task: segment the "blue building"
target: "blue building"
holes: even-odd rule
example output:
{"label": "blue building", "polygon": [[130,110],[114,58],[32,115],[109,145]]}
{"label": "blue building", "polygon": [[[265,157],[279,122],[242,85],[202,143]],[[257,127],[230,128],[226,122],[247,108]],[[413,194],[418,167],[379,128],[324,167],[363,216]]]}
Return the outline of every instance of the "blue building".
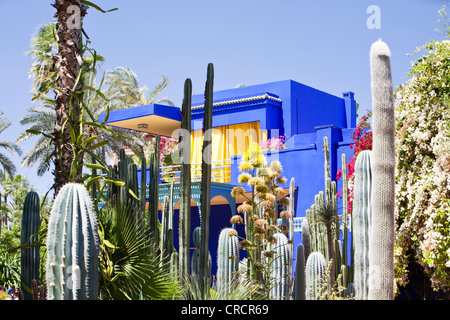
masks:
{"label": "blue building", "polygon": [[[351,135],[356,126],[356,104],[353,92],[344,92],[341,98],[291,80],[236,88],[214,92],[212,153],[213,157],[213,180],[211,206],[211,220],[210,249],[213,262],[213,275],[215,269],[216,251],[219,233],[222,228],[230,226],[230,219],[239,204],[230,194],[231,189],[238,184],[240,158],[249,144],[286,134],[286,149],[264,152],[269,160],[279,160],[283,167],[283,176],[288,179],[284,189],[289,193],[289,180],[294,177],[295,185],[295,193],[288,196],[294,199],[295,206],[294,219],[294,247],[301,242],[301,223],[306,211],[314,202],[315,195],[325,189],[324,172],[324,155],[323,151],[324,137],[328,138],[329,148],[331,178],[335,179],[337,171],[341,168],[341,157],[344,153],[348,158],[353,155]],[[170,106],[154,104],[110,112],[107,125],[146,132],[169,137],[181,126],[181,117],[180,108]],[[191,161],[194,172],[200,173],[203,109],[204,95],[192,95],[192,154]],[[193,189],[200,187],[193,182],[192,230],[201,223],[198,213],[199,193]],[[160,200],[168,190],[168,185],[161,176]],[[337,190],[342,190],[342,182],[338,180]],[[99,121],[103,121],[105,115],[101,115]],[[342,213],[342,204],[338,211]]]}

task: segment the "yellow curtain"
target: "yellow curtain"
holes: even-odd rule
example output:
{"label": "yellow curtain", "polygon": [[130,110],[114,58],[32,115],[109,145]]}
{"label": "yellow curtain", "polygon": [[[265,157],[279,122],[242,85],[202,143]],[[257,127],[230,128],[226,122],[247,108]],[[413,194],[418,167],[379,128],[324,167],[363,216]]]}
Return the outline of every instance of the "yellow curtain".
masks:
{"label": "yellow curtain", "polygon": [[[260,143],[261,135],[259,128],[259,121],[218,127],[212,129],[212,181],[221,182],[230,182],[230,160],[231,156],[236,155],[243,154],[248,146],[254,143]],[[200,179],[201,177],[202,146],[203,140],[202,130],[194,130],[191,134],[191,161],[193,173],[193,179]],[[226,168],[221,168],[223,166]]]}

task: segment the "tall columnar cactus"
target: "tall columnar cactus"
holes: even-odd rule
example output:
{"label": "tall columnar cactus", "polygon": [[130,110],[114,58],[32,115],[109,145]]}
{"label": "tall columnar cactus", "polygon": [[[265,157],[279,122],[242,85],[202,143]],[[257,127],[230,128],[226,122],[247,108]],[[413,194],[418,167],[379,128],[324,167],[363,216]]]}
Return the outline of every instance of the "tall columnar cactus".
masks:
{"label": "tall columnar cactus", "polygon": [[[37,281],[36,286],[40,285],[39,284],[40,252],[39,247],[33,245],[37,240],[37,235],[40,225],[40,203],[39,196],[36,192],[32,191],[26,195],[23,208],[23,212],[21,226],[21,240],[20,244],[22,248],[21,255],[21,282],[23,287],[26,288],[31,289],[33,279]],[[23,290],[25,300],[32,300],[33,298],[32,294],[27,290]]]}
{"label": "tall columnar cactus", "polygon": [[270,291],[270,297],[274,299],[281,300],[288,299],[290,294],[291,283],[290,270],[290,260],[292,257],[291,247],[289,243],[287,238],[284,233],[278,232],[273,235],[276,240],[276,244],[273,244],[274,258],[270,266],[270,274],[273,281],[273,286]]}
{"label": "tall columnar cactus", "polygon": [[306,300],[306,275],[305,271],[306,265],[305,252],[305,248],[303,244],[299,244],[297,247],[297,253],[295,266],[294,291],[293,298],[296,300]]}
{"label": "tall columnar cactus", "polygon": [[150,234],[151,234],[155,242],[156,246],[158,246],[158,236],[159,232],[158,227],[158,213],[159,209],[158,206],[159,202],[158,197],[159,190],[160,168],[160,146],[159,148],[160,141],[160,137],[158,134],[155,138],[155,149],[152,154],[150,160],[150,172],[149,195],[149,200],[148,217]]}
{"label": "tall columnar cactus", "polygon": [[324,277],[326,271],[327,265],[325,258],[322,253],[318,252],[312,252],[309,256],[306,265],[306,300],[316,300],[318,297],[320,289],[324,286],[324,281],[328,281]]}
{"label": "tall columnar cactus", "polygon": [[211,164],[212,152],[211,148],[212,138],[212,122],[213,100],[213,92],[214,70],[213,64],[209,63],[207,70],[207,78],[205,86],[205,99],[204,108],[203,131],[202,160],[201,197],[200,195],[201,211],[201,237],[202,241],[200,249],[200,268],[199,273],[201,278],[205,278],[208,272],[209,237],[210,204],[211,194]]}
{"label": "tall columnar cactus", "polygon": [[342,217],[343,233],[343,248],[342,257],[344,265],[348,265],[348,239],[347,235],[348,231],[348,189],[347,170],[346,155],[342,154],[342,168],[343,190],[343,213]]}
{"label": "tall columnar cactus", "polygon": [[141,160],[141,174],[139,194],[140,202],[140,217],[144,222],[146,207],[146,198],[147,182],[146,175],[147,177],[146,170],[146,157],[142,155]]}
{"label": "tall columnar cactus", "polygon": [[98,298],[98,264],[99,242],[97,230],[97,221],[92,201],[84,185],[73,183],[68,183],[61,188],[54,202],[48,225],[46,279],[48,286],[48,300],[94,300]]}
{"label": "tall columnar cactus", "polygon": [[182,122],[181,127],[183,131],[180,137],[180,142],[182,145],[182,151],[180,175],[180,198],[179,221],[179,257],[180,261],[179,265],[180,275],[184,276],[190,274],[190,250],[191,218],[191,137],[191,107],[192,83],[190,79],[185,80],[184,95],[181,112],[182,114]]}
{"label": "tall columnar cactus", "polygon": [[232,228],[226,228],[221,230],[219,237],[217,256],[217,291],[224,292],[231,292],[233,289],[233,285],[237,282],[239,267],[239,241],[237,236],[235,235],[236,231]]}
{"label": "tall columnar cactus", "polygon": [[380,40],[374,43],[371,48],[370,57],[373,112],[372,128],[373,132],[372,183],[372,221],[370,241],[369,294],[369,300],[392,300],[394,296],[394,257],[395,223],[394,219],[395,203],[395,124],[393,87],[390,60],[390,51],[387,45]]}
{"label": "tall columnar cactus", "polygon": [[372,180],[371,161],[372,151],[362,151],[358,156],[355,163],[355,182],[354,186],[353,219],[354,258],[354,277],[355,299],[367,300],[368,296],[369,257],[369,241],[371,221],[371,196]]}

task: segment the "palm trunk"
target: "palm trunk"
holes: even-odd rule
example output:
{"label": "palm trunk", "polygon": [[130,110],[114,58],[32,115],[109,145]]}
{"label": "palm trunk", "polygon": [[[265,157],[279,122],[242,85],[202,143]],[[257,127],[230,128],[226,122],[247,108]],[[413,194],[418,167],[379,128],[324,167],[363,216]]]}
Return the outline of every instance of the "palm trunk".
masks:
{"label": "palm trunk", "polygon": [[[76,152],[67,144],[72,140],[67,125],[71,125],[75,132],[76,137],[80,132],[79,124],[80,114],[79,104],[73,93],[75,91],[81,91],[82,86],[81,81],[76,85],[82,62],[81,51],[81,20],[86,15],[87,6],[81,4],[81,0],[56,0],[53,5],[56,9],[55,18],[57,18],[56,31],[57,29],[58,51],[54,56],[55,63],[57,71],[55,95],[55,101],[56,119],[54,135],[55,156],[54,161],[54,181],[55,197],[61,187],[69,181],[69,177]],[[80,182],[81,176],[81,169],[75,178],[75,182]],[[82,161],[79,156],[75,163]],[[63,131],[64,122],[68,121]]]}

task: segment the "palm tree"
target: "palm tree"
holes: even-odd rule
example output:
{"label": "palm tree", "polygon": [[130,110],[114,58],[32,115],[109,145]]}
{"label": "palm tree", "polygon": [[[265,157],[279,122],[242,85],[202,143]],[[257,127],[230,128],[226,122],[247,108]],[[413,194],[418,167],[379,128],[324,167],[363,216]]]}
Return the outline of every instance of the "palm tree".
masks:
{"label": "palm tree", "polygon": [[[56,27],[58,46],[58,51],[53,56],[55,63],[56,74],[55,83],[55,103],[56,119],[53,144],[54,144],[54,183],[55,195],[58,193],[60,188],[70,180],[68,176],[71,171],[73,162],[77,163],[82,162],[82,153],[79,159],[74,159],[78,152],[78,145],[75,145],[74,151],[68,144],[71,140],[70,130],[62,128],[71,126],[75,132],[75,136],[79,136],[80,130],[79,124],[81,112],[80,102],[82,99],[82,90],[83,86],[82,82],[78,80],[82,65],[82,35],[81,24],[84,16],[86,15],[88,6],[82,4],[82,0],[56,0],[52,5],[56,9],[55,18],[57,19]],[[75,182],[81,182],[81,171],[75,178]]]}
{"label": "palm tree", "polygon": [[[55,154],[55,147],[53,143],[54,131],[56,120],[56,112],[54,106],[54,100],[48,96],[49,90],[54,86],[55,70],[52,56],[57,47],[55,23],[50,23],[42,26],[32,40],[31,49],[28,53],[36,60],[30,70],[30,74],[34,79],[34,100],[40,100],[43,106],[29,108],[26,116],[21,119],[20,124],[29,126],[26,132],[21,133],[15,143],[20,143],[29,139],[39,132],[41,136],[33,147],[22,159],[21,166],[30,167],[38,163],[37,174],[41,176],[50,169],[51,161]],[[83,74],[83,82],[86,88],[97,88],[103,92],[102,96],[95,90],[84,90],[83,103],[89,112],[83,113],[84,121],[97,122],[100,114],[106,111],[108,106],[110,110],[117,110],[152,103],[163,103],[174,105],[170,99],[166,98],[157,99],[157,97],[168,84],[168,78],[164,77],[154,90],[146,96],[147,87],[139,87],[137,75],[128,68],[118,67],[110,72],[96,84],[95,69]],[[86,125],[83,130],[85,138],[96,135],[99,141],[109,141],[109,143],[96,151],[97,155],[105,161],[106,155],[118,154],[120,149],[124,147],[130,148],[137,153],[143,153],[145,142],[143,134],[119,128],[112,128],[113,133],[118,133],[132,139],[123,139],[109,131]],[[83,65],[92,65],[93,55],[85,55],[83,59]],[[97,62],[105,60],[101,56],[96,55]]]}
{"label": "palm tree", "polygon": [[174,104],[172,100],[166,97],[157,99],[157,96],[167,87],[169,80],[166,76],[162,76],[162,80],[157,85],[147,96],[145,95],[148,90],[148,87],[139,87],[138,78],[134,72],[128,68],[118,66],[113,70],[108,72],[108,76],[105,83],[112,105],[111,110],[114,110],[139,106],[153,103],[166,104],[174,107]]}
{"label": "palm tree", "polygon": [[[164,101],[169,104],[173,104],[170,99],[166,98],[151,101],[149,97],[156,97],[165,87],[168,79],[164,78],[161,82],[147,97],[143,98],[146,88],[136,85],[132,88],[131,83],[137,83],[137,76],[129,69],[119,67],[115,70],[108,72],[105,81],[106,90],[102,92],[107,100],[101,97],[94,90],[86,90],[84,97],[84,102],[89,111],[83,114],[86,121],[97,122],[100,114],[106,111],[108,106],[111,111],[139,105]],[[51,142],[56,118],[56,113],[53,106],[53,99],[40,97],[43,106],[29,108],[27,114],[21,119],[20,124],[29,128],[18,136],[16,143],[21,143],[35,136],[36,131],[42,133],[35,145],[23,156],[21,163],[22,167],[31,167],[38,163],[37,174],[41,176],[50,169],[51,161],[55,151],[54,146]],[[97,150],[97,155],[106,162],[106,155],[119,154],[119,150],[124,147],[132,149],[137,153],[142,151],[146,142],[142,133],[119,128],[112,128],[113,132],[118,133],[132,139],[125,139],[104,130],[86,124],[84,131],[86,137],[96,135],[99,141],[109,140],[108,144]],[[104,81],[100,81],[100,85],[95,85],[95,74],[91,72],[85,75],[84,80],[85,85],[93,88],[102,86]],[[118,70],[126,70],[125,74]]]}
{"label": "palm tree", "polygon": [[44,175],[50,168],[50,160],[54,153],[54,146],[52,143],[52,136],[56,119],[53,100],[46,98],[42,103],[42,107],[32,107],[27,110],[28,113],[18,122],[22,125],[30,125],[28,128],[29,132],[26,131],[22,133],[17,137],[16,142],[19,144],[35,136],[31,131],[42,133],[35,144],[23,157],[20,163],[21,167],[25,167],[29,168],[38,162],[37,174],[40,176]]}
{"label": "palm tree", "polygon": [[[13,176],[16,171],[16,168],[12,161],[6,156],[4,154],[0,153],[0,164],[3,168],[4,171]],[[16,153],[21,156],[21,150],[17,145],[17,144],[7,141],[3,140],[0,140],[0,147],[5,149],[14,155]],[[3,112],[0,112],[0,134],[5,130],[12,124],[10,120],[6,118],[3,118]]]}

